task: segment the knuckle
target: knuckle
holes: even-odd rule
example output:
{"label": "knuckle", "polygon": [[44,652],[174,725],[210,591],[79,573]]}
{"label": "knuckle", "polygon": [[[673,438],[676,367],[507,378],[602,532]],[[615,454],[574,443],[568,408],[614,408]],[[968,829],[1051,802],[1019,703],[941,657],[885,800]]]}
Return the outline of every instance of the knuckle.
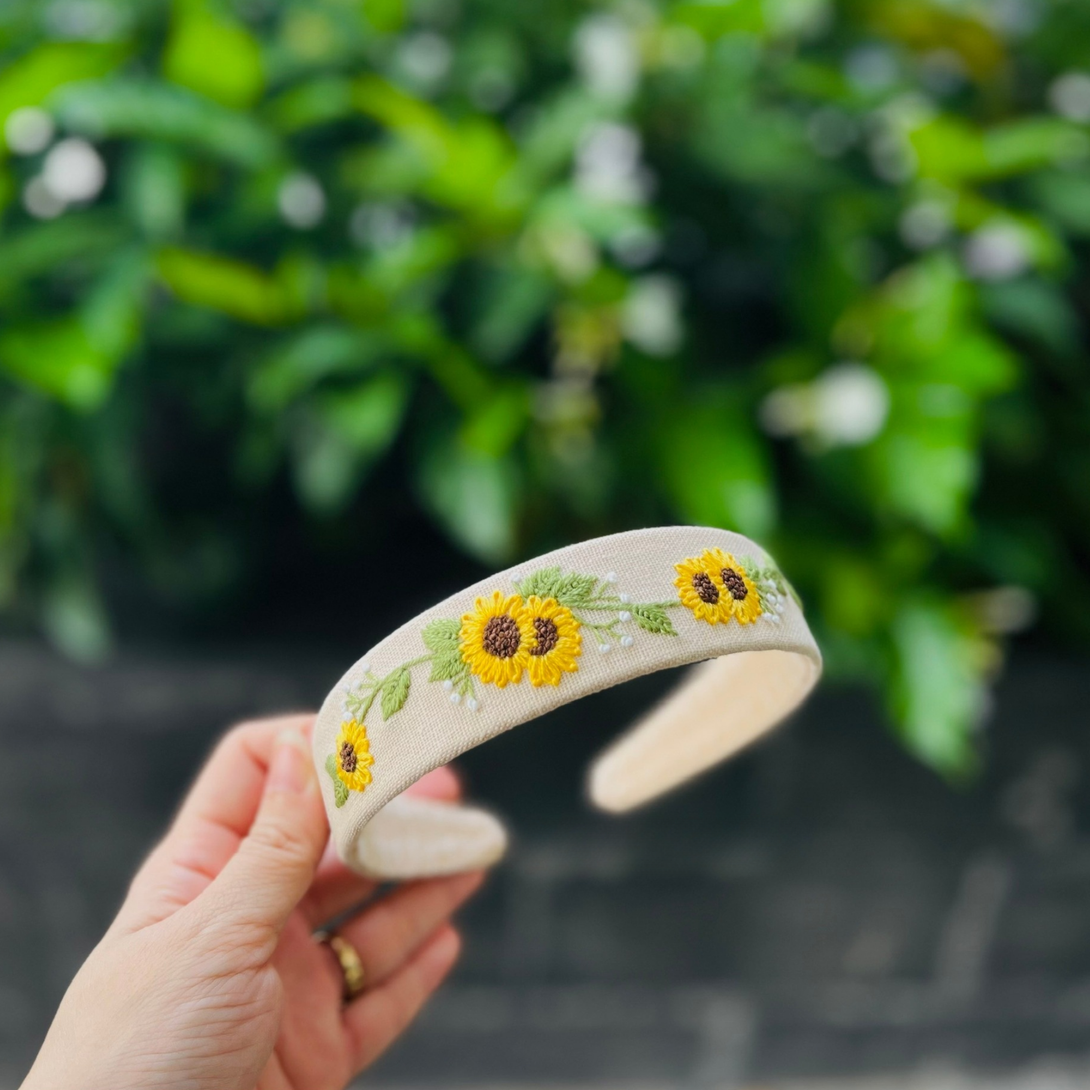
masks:
{"label": "knuckle", "polygon": [[293,823],[283,820],[258,822],[251,830],[247,838],[249,850],[295,861],[309,860],[312,854],[310,843],[303,831]]}

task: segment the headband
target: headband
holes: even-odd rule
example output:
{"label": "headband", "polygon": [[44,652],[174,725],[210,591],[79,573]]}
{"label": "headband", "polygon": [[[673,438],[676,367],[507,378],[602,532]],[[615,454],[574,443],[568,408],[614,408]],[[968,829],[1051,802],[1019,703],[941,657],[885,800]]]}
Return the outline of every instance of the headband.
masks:
{"label": "headband", "polygon": [[651,799],[729,756],[776,724],[800,704],[819,678],[822,659],[792,587],[765,552],[740,534],[710,528],[668,527],[627,532],[570,546],[509,569],[450,597],[386,637],[351,667],[322,704],[312,739],[334,842],[343,861],[362,874],[391,879],[443,874],[489,865],[503,855],[507,838],[502,824],[485,810],[400,794],[424,774],[500,733],[581,697],[647,673],[706,660],[678,688],[595,761],[589,777],[589,798],[604,810],[622,812]]}

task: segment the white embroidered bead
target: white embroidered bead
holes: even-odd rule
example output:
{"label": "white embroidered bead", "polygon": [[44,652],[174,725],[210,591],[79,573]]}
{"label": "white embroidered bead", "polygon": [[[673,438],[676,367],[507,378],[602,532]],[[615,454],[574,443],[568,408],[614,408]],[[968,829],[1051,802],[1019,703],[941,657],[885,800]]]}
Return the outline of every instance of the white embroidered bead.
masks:
{"label": "white embroidered bead", "polygon": [[632,646],[634,642],[633,636],[626,635],[621,638],[620,642],[622,647],[627,648]]}
{"label": "white embroidered bead", "polygon": [[457,692],[452,692],[450,695],[451,704],[452,703],[456,705],[461,702],[461,694]]}
{"label": "white embroidered bead", "polygon": [[364,660],[360,665],[359,668],[362,673],[366,675],[366,674],[370,673],[370,664],[368,660]]}
{"label": "white embroidered bead", "polygon": [[630,596],[626,593],[620,593],[618,596],[620,602],[627,605],[630,601]]}
{"label": "white embroidered bead", "polygon": [[631,620],[632,616],[629,611],[625,610],[620,612],[618,616],[621,622],[627,622]]}
{"label": "white embroidered bead", "polygon": [[479,706],[478,700],[472,696],[466,697],[466,706],[469,710],[474,711],[478,710]]}
{"label": "white embroidered bead", "polygon": [[604,578],[604,582],[611,584],[616,583],[618,577],[616,573],[611,571],[606,574]]}
{"label": "white embroidered bead", "polygon": [[599,643],[598,648],[599,652],[604,654],[610,652],[612,644],[607,643]]}
{"label": "white embroidered bead", "polygon": [[442,683],[444,690],[451,692],[453,689],[453,681],[450,679],[445,679]]}

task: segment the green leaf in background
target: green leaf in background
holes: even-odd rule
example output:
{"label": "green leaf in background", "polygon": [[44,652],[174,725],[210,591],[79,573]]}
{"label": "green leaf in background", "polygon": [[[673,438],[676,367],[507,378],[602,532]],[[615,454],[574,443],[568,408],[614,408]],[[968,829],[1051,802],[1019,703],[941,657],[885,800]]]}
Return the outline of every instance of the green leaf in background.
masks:
{"label": "green leaf in background", "polygon": [[423,500],[452,535],[468,552],[486,562],[495,563],[509,559],[514,551],[517,502],[517,476],[513,465],[508,459],[491,457],[466,449],[459,442],[433,442],[422,463],[419,481]]}
{"label": "green leaf in background", "polygon": [[89,572],[71,569],[52,578],[44,591],[41,605],[43,624],[51,640],[65,653],[78,662],[97,663],[107,658],[112,646],[110,626],[99,590]]}
{"label": "green leaf in background", "polygon": [[698,399],[676,408],[662,434],[660,459],[668,491],[682,519],[693,524],[732,528],[759,539],[766,538],[776,519],[775,502],[762,446],[747,416],[746,406],[739,391],[728,389],[710,389]]}
{"label": "green leaf in background", "polygon": [[52,42],[41,44],[5,66],[0,75],[0,129],[16,109],[43,104],[53,92],[67,84],[100,76],[116,68],[127,52],[126,47],[113,43],[81,42]]}
{"label": "green leaf in background", "polygon": [[401,29],[405,21],[406,15],[406,5],[405,0],[362,0],[363,12],[368,24],[381,33],[394,33]]}
{"label": "green leaf in background", "polygon": [[58,220],[28,224],[0,236],[0,301],[17,287],[60,267],[65,269],[78,261],[106,261],[129,240],[129,232],[114,218],[98,212],[90,211],[65,216]]}
{"label": "green leaf in background", "polygon": [[531,421],[531,394],[527,387],[520,384],[506,386],[498,390],[467,419],[460,432],[460,440],[466,448],[491,457],[498,457],[507,454]]}
{"label": "green leaf in background", "polygon": [[408,404],[410,384],[406,374],[386,371],[353,387],[321,394],[307,404],[294,442],[294,461],[295,479],[302,499],[315,512],[326,515],[335,512],[350,500],[367,470],[395,439]]}
{"label": "green leaf in background", "polygon": [[134,149],[125,166],[122,183],[125,189],[126,201],[134,222],[146,237],[156,240],[174,239],[181,233],[184,223],[187,199],[184,169],[184,161],[175,148],[160,143],[150,143]]}
{"label": "green leaf in background", "polygon": [[894,686],[892,692],[895,712],[907,745],[928,764],[950,775],[963,772],[973,761],[972,733],[983,711],[985,674],[988,658],[983,640],[951,606],[931,599],[904,605],[895,617],[892,630],[896,659]]}
{"label": "green leaf in background", "polygon": [[241,109],[251,105],[261,96],[264,85],[264,69],[260,45],[243,25],[215,11],[207,0],[175,0],[173,25],[163,57],[164,72],[169,79],[229,107]]}
{"label": "green leaf in background", "polygon": [[162,280],[180,301],[214,310],[245,322],[261,325],[277,325],[288,321],[295,316],[295,305],[282,284],[266,273],[241,261],[214,254],[174,247],[161,249],[156,258],[156,268]]}
{"label": "green leaf in background", "polygon": [[335,323],[320,323],[286,336],[254,366],[248,385],[248,400],[255,410],[264,413],[279,413],[312,388],[330,377],[365,372],[373,368],[382,356],[386,347],[382,337]]}
{"label": "green leaf in background", "polygon": [[244,168],[256,168],[272,163],[277,155],[277,142],[272,133],[253,117],[227,108],[182,87],[159,83],[146,77],[118,76],[65,90],[55,96],[55,108],[62,122],[71,130],[96,138],[115,138],[146,139],[180,146]]}
{"label": "green leaf in background", "polygon": [[28,323],[0,330],[0,371],[28,386],[35,388],[75,409],[89,411],[102,404],[109,392],[118,360],[114,355],[95,346],[84,325],[77,316],[63,321]]}

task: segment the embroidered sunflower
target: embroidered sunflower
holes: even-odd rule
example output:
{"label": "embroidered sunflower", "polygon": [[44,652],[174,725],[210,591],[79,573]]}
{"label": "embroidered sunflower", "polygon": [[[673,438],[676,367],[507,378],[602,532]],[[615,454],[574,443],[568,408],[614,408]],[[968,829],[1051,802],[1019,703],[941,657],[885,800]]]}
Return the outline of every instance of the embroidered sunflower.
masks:
{"label": "embroidered sunflower", "polygon": [[675,566],[678,575],[675,581],[681,602],[692,611],[695,617],[711,624],[725,623],[733,618],[745,626],[757,619],[763,613],[757,588],[744,568],[732,555],[715,548],[706,551],[698,558],[689,558]]}
{"label": "embroidered sunflower", "polygon": [[370,749],[365,724],[355,719],[342,722],[335,743],[335,766],[338,779],[349,789],[362,792],[373,781],[370,769],[374,762]]}
{"label": "embroidered sunflower", "polygon": [[571,611],[551,597],[543,599],[535,595],[526,600],[526,610],[531,619],[536,643],[530,648],[527,669],[532,684],[536,687],[546,684],[558,686],[564,672],[576,672],[578,668],[576,660],[581,653],[580,624]]}
{"label": "embroidered sunflower", "polygon": [[494,684],[501,688],[520,681],[537,640],[534,624],[521,595],[504,596],[500,591],[495,591],[490,599],[478,598],[474,610],[463,615],[458,638],[461,657],[472,673],[486,683]]}

